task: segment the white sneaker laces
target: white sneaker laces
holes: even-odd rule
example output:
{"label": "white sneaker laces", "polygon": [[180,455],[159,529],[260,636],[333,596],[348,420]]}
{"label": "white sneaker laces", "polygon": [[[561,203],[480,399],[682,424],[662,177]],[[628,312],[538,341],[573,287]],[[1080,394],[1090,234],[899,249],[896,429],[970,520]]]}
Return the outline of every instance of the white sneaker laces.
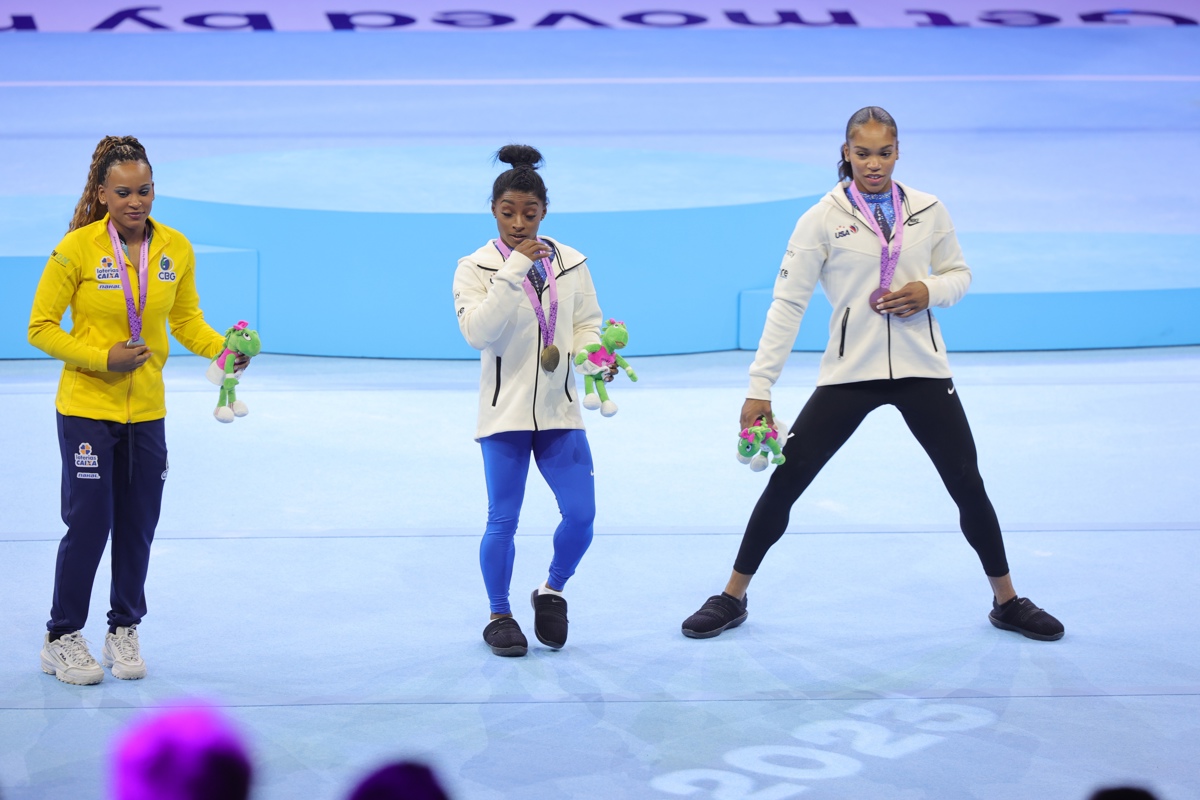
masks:
{"label": "white sneaker laces", "polygon": [[120,635],[113,635],[110,641],[120,657],[122,661],[128,661],[135,662],[140,660],[140,649],[136,630],[132,628],[127,628],[124,636]]}
{"label": "white sneaker laces", "polygon": [[77,633],[61,637],[57,640],[64,660],[72,666],[83,667],[91,667],[97,664],[89,650],[88,644],[81,634]]}

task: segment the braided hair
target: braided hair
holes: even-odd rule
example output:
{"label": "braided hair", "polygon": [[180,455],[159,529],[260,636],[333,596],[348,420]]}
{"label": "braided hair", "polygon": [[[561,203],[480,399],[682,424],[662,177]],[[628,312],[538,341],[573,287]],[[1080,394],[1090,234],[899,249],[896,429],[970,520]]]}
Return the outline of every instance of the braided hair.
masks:
{"label": "braided hair", "polygon": [[[891,129],[894,136],[898,139],[898,128],[894,119],[883,107],[869,106],[856,111],[849,120],[846,127],[845,143],[849,144],[853,131],[871,121],[876,121]],[[844,159],[841,148],[839,148],[839,160],[837,165],[839,181],[847,181],[852,179],[852,171],[851,164]]]}
{"label": "braided hair", "polygon": [[510,144],[501,148],[493,155],[493,164],[497,161],[511,165],[511,169],[502,172],[494,181],[492,192],[492,201],[497,203],[506,191],[522,192],[532,195],[542,202],[544,206],[548,205],[548,198],[545,183],[536,171],[545,162],[538,149],[527,145]]}
{"label": "braided hair", "polygon": [[68,228],[68,232],[95,222],[103,218],[106,209],[98,202],[100,188],[107,178],[108,172],[114,165],[127,162],[141,162],[150,167],[145,149],[134,136],[106,136],[97,145],[93,155],[87,179],[82,196],[78,202]]}

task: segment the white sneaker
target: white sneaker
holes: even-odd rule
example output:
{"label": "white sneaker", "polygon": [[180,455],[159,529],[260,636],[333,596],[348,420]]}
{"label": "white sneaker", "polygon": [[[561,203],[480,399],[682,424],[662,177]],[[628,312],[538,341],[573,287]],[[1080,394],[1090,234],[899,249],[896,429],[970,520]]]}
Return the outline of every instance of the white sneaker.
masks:
{"label": "white sneaker", "polygon": [[134,680],[146,677],[146,665],[140,655],[140,647],[136,626],[117,628],[115,633],[107,633],[102,653],[103,666],[110,667],[114,678],[125,680]]}
{"label": "white sneaker", "polygon": [[41,666],[44,673],[54,675],[60,681],[75,685],[90,685],[100,683],[104,676],[103,670],[90,653],[88,644],[79,631],[63,636],[52,642],[49,633],[46,634],[41,654]]}

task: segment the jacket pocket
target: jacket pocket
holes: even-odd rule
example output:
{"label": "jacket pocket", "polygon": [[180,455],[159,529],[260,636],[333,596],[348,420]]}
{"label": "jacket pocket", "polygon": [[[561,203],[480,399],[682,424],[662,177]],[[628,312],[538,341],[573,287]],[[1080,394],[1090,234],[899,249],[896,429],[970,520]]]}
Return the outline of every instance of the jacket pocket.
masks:
{"label": "jacket pocket", "polygon": [[841,324],[841,331],[838,358],[841,360],[844,356],[846,341],[848,321],[850,311],[850,307],[846,307]]}
{"label": "jacket pocket", "polygon": [[933,321],[932,314],[927,308],[927,314],[931,341],[935,352],[940,352],[937,344],[933,326]]}
{"label": "jacket pocket", "polygon": [[501,382],[502,362],[500,356],[496,356],[495,377],[495,388],[493,398],[491,403],[492,407],[496,407],[501,387]]}
{"label": "jacket pocket", "polygon": [[564,383],[564,389],[568,402],[572,404],[573,400],[570,390],[573,376],[571,365],[573,364],[573,359],[568,359],[568,366]]}

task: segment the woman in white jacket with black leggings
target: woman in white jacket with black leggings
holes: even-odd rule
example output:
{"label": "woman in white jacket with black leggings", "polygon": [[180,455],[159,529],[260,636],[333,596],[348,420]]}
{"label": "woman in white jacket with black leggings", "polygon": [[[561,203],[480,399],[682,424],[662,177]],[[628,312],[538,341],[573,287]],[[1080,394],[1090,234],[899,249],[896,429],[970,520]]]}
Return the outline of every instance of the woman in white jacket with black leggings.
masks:
{"label": "woman in white jacket with black leggings", "polygon": [[950,307],[965,295],[971,279],[947,211],[936,197],[896,183],[891,177],[899,152],[897,127],[891,115],[879,107],[866,107],[849,118],[839,166],[839,184],[799,219],[774,286],[773,300],[750,374],[750,385],[739,423],[745,429],[761,417],[774,426],[770,392],[790,352],[816,283],[820,282],[834,309],[816,388],[792,427],[783,451],[787,461],[775,469],[751,516],[725,591],[712,597],[681,626],[685,636],[709,639],[747,619],[746,590],[769,548],[785,533],[792,505],[871,410],[893,404],[932,461],[959,509],[962,532],[979,557],[994,594],[989,619],[994,626],[1040,640],[1059,640],[1065,631],[1059,621],[1013,590],[1000,526],[978,470],[976,448],[951,374],[938,324],[929,307]]}
{"label": "woman in white jacket with black leggings", "polygon": [[[584,255],[537,232],[549,205],[545,184],[536,170],[543,160],[536,148],[510,144],[497,152],[497,159],[513,166],[494,180],[491,209],[500,235],[458,262],[453,287],[458,324],[468,343],[481,351],[481,378],[476,438],[481,444],[488,495],[488,519],[480,550],[481,567],[492,615],[482,637],[497,656],[524,656],[528,643],[509,606],[509,588],[515,552],[514,542],[531,456],[554,494],[562,517],[553,537],[553,555],[546,580],[531,593],[536,638],[555,650],[564,646],[568,631],[567,604],[562,592],[592,540],[595,508],[594,471],[572,367],[574,356],[589,344],[599,344],[601,313]],[[580,370],[603,374],[604,369],[586,360]]]}

